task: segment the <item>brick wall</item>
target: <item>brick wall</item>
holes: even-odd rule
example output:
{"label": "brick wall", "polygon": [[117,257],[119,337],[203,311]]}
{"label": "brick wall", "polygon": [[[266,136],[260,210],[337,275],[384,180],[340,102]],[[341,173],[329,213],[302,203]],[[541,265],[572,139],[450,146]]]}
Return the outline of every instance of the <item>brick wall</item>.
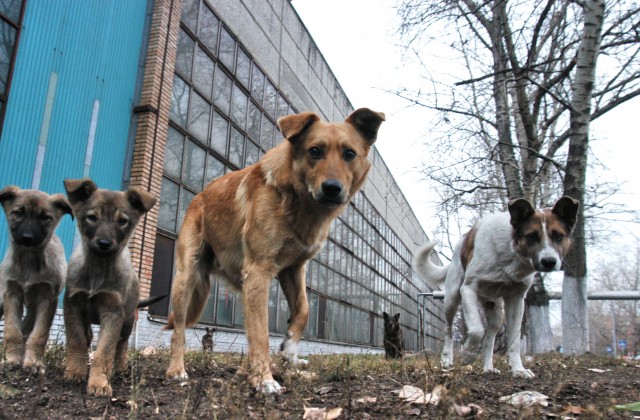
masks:
{"label": "brick wall", "polygon": [[[174,69],[179,30],[182,0],[155,0],[147,50],[140,102],[134,110],[137,128],[132,163],[130,186],[149,191],[157,197],[160,197],[165,148],[166,144]],[[130,242],[133,263],[137,270],[140,281],[140,295],[142,299],[149,296],[159,208],[157,203],[140,222]]]}

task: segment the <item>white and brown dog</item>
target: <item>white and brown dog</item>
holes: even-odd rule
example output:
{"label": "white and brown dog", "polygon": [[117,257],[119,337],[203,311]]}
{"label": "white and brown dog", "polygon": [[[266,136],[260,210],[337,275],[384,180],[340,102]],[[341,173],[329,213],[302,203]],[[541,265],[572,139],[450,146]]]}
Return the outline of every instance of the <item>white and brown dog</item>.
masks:
{"label": "white and brown dog", "polygon": [[452,328],[455,315],[461,303],[467,330],[467,337],[464,347],[466,359],[474,357],[481,346],[483,357],[483,372],[500,373],[493,366],[493,355],[495,336],[501,325],[505,312],[509,363],[514,377],[531,378],[535,376],[532,371],[523,367],[520,355],[520,333],[524,307],[524,298],[532,283],[534,272],[549,272],[561,269],[563,258],[571,244],[570,235],[575,224],[580,203],[569,197],[561,197],[551,209],[535,210],[526,199],[516,199],[509,203],[509,211],[486,216],[479,220],[468,233],[460,239],[453,252],[452,262],[446,267],[436,266],[429,257],[436,243],[428,243],[417,252],[414,261],[414,270],[434,289],[445,287],[446,336],[441,359],[443,369],[451,367],[453,360],[453,341]]}

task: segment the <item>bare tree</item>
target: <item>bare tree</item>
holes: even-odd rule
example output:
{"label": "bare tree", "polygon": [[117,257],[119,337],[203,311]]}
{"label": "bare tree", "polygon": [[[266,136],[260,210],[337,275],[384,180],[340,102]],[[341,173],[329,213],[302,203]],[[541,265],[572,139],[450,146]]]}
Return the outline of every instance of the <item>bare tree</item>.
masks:
{"label": "bare tree", "polygon": [[[423,167],[424,177],[434,184],[439,198],[440,229],[448,229],[460,214],[469,215],[472,220],[488,212],[503,210],[508,199],[524,197],[541,206],[551,205],[563,192],[580,200],[585,210],[577,227],[576,245],[567,261],[567,286],[576,283],[576,302],[568,301],[564,311],[578,309],[579,316],[572,325],[581,336],[566,335],[576,343],[568,346],[570,354],[588,351],[588,342],[579,337],[586,337],[586,294],[581,292],[586,274],[585,231],[586,216],[599,207],[599,196],[615,194],[615,186],[604,184],[584,185],[587,165],[589,123],[640,94],[640,8],[631,2],[612,2],[604,15],[604,0],[577,2],[554,0],[535,2],[499,0],[449,0],[438,2],[402,0],[397,8],[401,19],[400,36],[409,53],[418,59],[424,71],[423,85],[417,87],[405,86],[394,93],[414,104],[439,111],[428,146],[433,153]],[[543,310],[529,315],[530,326],[548,328],[548,314]],[[604,58],[601,66],[595,66],[599,55]]]}

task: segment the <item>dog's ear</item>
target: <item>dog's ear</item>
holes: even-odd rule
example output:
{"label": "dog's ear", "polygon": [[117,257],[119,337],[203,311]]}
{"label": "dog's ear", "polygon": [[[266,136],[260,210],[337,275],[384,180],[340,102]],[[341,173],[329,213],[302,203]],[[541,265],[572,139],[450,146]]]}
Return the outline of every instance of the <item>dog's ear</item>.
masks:
{"label": "dog's ear", "polygon": [[65,196],[61,194],[55,194],[51,196],[51,202],[53,206],[63,213],[62,215],[66,214],[70,214],[73,221],[74,216],[72,208],[69,202]]}
{"label": "dog's ear", "polygon": [[396,313],[394,317],[395,321],[397,322],[399,320],[400,314],[401,313]]}
{"label": "dog's ear", "polygon": [[385,121],[385,114],[381,112],[376,112],[366,108],[361,108],[356,110],[348,116],[345,122],[352,124],[361,135],[368,141],[370,145],[376,141],[379,128],[383,121]]}
{"label": "dog's ear", "polygon": [[68,179],[64,180],[65,189],[71,205],[81,202],[85,202],[98,188],[96,184],[90,179],[86,178],[82,179]]}
{"label": "dog's ear", "polygon": [[303,133],[312,125],[320,120],[317,114],[310,112],[303,112],[298,114],[285,116],[280,118],[277,123],[284,137],[293,144],[295,144]]}
{"label": "dog's ear", "polygon": [[386,321],[387,320],[389,319],[389,315],[385,312],[383,312],[383,317]]}
{"label": "dog's ear", "polygon": [[520,198],[521,199],[515,199],[510,201],[508,205],[509,212],[511,217],[511,224],[514,229],[517,229],[527,220],[535,213],[535,210],[528,200]]}
{"label": "dog's ear", "polygon": [[17,195],[20,190],[17,186],[8,186],[0,190],[0,203],[4,206],[5,202],[9,202],[14,200],[17,196]]}
{"label": "dog's ear", "polygon": [[557,201],[552,210],[552,213],[558,216],[566,226],[570,233],[571,232],[577,220],[577,215],[579,208],[579,201],[567,196],[563,196]]}
{"label": "dog's ear", "polygon": [[127,199],[131,206],[136,209],[142,213],[146,213],[156,204],[157,198],[150,193],[146,191],[140,190],[136,188],[130,188],[126,193]]}

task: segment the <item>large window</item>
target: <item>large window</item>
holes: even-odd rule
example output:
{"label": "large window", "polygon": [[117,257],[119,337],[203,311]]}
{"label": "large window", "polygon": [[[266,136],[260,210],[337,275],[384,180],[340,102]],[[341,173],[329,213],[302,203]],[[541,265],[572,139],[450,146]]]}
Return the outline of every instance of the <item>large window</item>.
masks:
{"label": "large window", "polygon": [[2,130],[8,97],[14,63],[24,10],[24,0],[4,0],[0,2],[0,131]]}

